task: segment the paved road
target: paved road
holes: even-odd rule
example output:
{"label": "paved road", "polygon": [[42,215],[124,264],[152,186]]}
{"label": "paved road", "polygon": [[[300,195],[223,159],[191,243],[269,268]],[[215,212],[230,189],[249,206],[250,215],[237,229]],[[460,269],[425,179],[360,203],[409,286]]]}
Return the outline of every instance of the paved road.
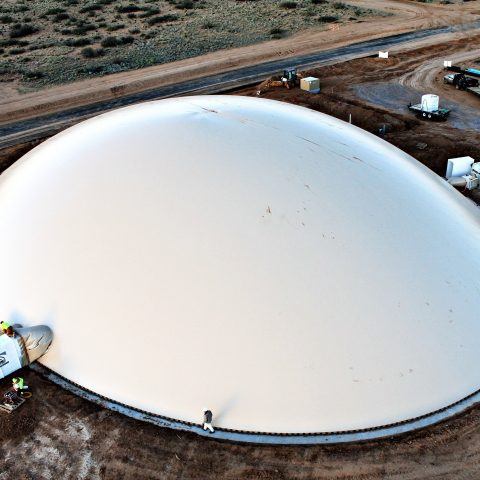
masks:
{"label": "paved road", "polygon": [[113,109],[145,101],[189,94],[209,94],[218,93],[260,82],[287,67],[294,65],[300,68],[310,68],[353,58],[365,57],[378,51],[401,45],[408,45],[408,43],[441,34],[472,30],[480,27],[480,21],[474,23],[428,29],[385,37],[305,55],[272,61],[220,74],[140,92],[115,99],[82,106],[51,114],[0,126],[0,149],[26,142],[39,138],[51,136],[58,131],[79,121]]}

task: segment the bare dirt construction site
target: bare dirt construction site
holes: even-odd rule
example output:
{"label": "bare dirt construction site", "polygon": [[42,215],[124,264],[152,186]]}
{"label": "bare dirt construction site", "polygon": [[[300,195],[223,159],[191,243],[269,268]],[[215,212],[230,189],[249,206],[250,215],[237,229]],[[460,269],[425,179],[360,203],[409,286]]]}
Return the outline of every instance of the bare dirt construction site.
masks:
{"label": "bare dirt construction site", "polygon": [[[27,369],[23,376],[35,395],[13,415],[0,415],[0,480],[21,479],[193,479],[210,478],[238,480],[325,479],[480,479],[480,406],[426,430],[378,441],[334,446],[262,446],[227,443],[201,438],[193,434],[160,428],[125,417],[70,394]],[[321,79],[321,94],[311,94],[300,90],[269,86],[269,81],[231,93],[289,102],[329,114],[354,124],[374,134],[384,130],[383,138],[408,153],[443,177],[448,158],[469,155],[480,161],[480,98],[443,83],[443,60],[448,59],[459,65],[477,66],[480,59],[480,35],[471,34],[466,39],[460,35],[438,39],[434,45],[418,43],[406,48],[390,51],[390,59],[362,58],[306,71]],[[24,118],[114,96],[113,88],[121,85],[123,93],[149,88],[177,78],[186,79],[274,58],[378,36],[440,25],[450,25],[480,19],[480,1],[443,5],[402,0],[382,2],[382,9],[393,15],[341,23],[335,30],[300,32],[290,39],[280,39],[227,51],[209,53],[200,61],[193,59],[95,78],[22,95],[18,91],[20,76],[0,85],[0,122]],[[438,93],[441,104],[453,110],[447,122],[424,122],[407,110],[408,102],[418,103],[423,93]],[[353,3],[363,8],[373,8],[381,2],[361,0]],[[17,158],[22,152],[12,147],[10,156]],[[0,381],[1,391],[9,386],[6,381]]]}
{"label": "bare dirt construction site", "polygon": [[[178,479],[214,478],[237,479],[423,479],[428,478],[475,479],[480,477],[480,408],[474,408],[466,413],[433,427],[399,437],[371,442],[340,446],[276,447],[231,444],[200,438],[192,434],[164,429],[127,418],[81,399],[59,388],[32,372],[26,371],[25,376],[35,395],[16,415],[0,416],[1,443],[0,447],[1,465],[0,479],[72,478],[103,479]],[[406,151],[443,176],[447,158],[464,155],[480,158],[480,134],[476,126],[477,117],[469,112],[480,107],[480,99],[443,84],[442,58],[446,56],[460,62],[474,62],[480,41],[479,36],[471,38],[468,45],[460,41],[395,53],[387,60],[375,58],[360,59],[309,71],[322,79],[322,93],[315,94],[262,84],[233,94],[254,95],[290,102],[330,114],[346,121],[351,113],[353,123],[376,134],[383,125],[387,126],[386,140]],[[406,104],[425,91],[440,93],[441,99],[451,101],[453,120],[442,123],[422,122],[406,110]],[[389,91],[405,87],[407,94],[389,98]],[[386,96],[364,93],[376,92],[379,87],[385,90]],[[455,115],[464,120],[460,123],[455,122]]]}
{"label": "bare dirt construction site", "polygon": [[476,408],[454,419],[423,431],[380,441],[338,446],[263,446],[230,444],[201,438],[193,434],[163,429],[136,421],[104,409],[68,393],[32,373],[27,373],[24,378],[33,389],[34,396],[16,415],[0,416],[2,439],[0,444],[1,464],[0,479],[140,479],[191,479],[212,478],[252,480],[259,479],[391,479],[406,480],[431,478],[458,479],[477,479],[480,474],[480,409]]}

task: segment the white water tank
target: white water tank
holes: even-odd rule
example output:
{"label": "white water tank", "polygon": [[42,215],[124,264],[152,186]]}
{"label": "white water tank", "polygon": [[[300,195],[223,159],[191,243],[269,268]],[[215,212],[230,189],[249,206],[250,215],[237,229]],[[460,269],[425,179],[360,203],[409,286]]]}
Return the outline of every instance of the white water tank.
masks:
{"label": "white water tank", "polygon": [[469,156],[464,156],[466,157],[461,157],[449,159],[447,163],[446,178],[449,179],[452,177],[458,177],[469,174],[471,170],[473,164],[475,160]]}
{"label": "white water tank", "polygon": [[426,94],[422,96],[421,104],[422,106],[422,110],[427,112],[431,112],[435,111],[439,109],[439,96],[434,94]]}

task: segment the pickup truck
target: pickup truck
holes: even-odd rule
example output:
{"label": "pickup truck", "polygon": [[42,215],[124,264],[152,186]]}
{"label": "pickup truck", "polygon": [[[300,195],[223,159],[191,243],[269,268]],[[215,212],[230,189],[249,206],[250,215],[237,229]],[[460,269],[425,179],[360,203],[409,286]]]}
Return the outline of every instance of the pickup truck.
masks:
{"label": "pickup truck", "polygon": [[454,85],[457,89],[461,90],[465,90],[470,87],[479,87],[479,81],[475,78],[470,77],[460,73],[451,73],[446,75],[445,75],[443,80],[445,84],[450,84]]}

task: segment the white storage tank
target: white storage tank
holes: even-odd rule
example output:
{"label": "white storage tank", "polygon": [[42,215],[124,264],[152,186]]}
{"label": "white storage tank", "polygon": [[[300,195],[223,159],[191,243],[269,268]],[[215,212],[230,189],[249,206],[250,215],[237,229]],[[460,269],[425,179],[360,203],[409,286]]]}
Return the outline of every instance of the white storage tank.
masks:
{"label": "white storage tank", "polygon": [[473,164],[475,160],[469,156],[464,156],[466,157],[461,157],[449,159],[447,163],[446,178],[449,179],[452,177],[456,177],[466,175],[470,173]]}
{"label": "white storage tank", "polygon": [[320,92],[320,83],[319,78],[313,77],[305,77],[307,78],[302,78],[300,82],[300,87],[301,89],[312,93],[316,93]]}
{"label": "white storage tank", "polygon": [[439,96],[434,94],[426,94],[422,96],[422,98],[421,103],[423,112],[424,111],[429,112],[437,111],[439,108]]}

